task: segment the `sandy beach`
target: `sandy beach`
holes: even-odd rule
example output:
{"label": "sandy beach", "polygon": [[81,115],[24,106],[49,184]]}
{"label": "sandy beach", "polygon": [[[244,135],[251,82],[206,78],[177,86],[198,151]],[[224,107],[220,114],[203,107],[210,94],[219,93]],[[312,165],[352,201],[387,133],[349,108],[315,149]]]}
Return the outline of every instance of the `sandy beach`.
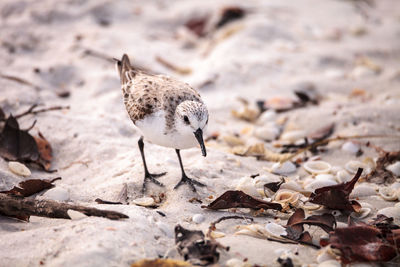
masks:
{"label": "sandy beach", "polygon": [[[365,209],[352,217],[359,222],[368,222],[380,213],[393,218],[393,223],[400,225],[400,159],[383,165],[389,178],[377,175],[370,180],[368,174],[379,168],[380,150],[400,152],[400,6],[395,0],[367,1],[312,0],[292,1],[182,1],[113,1],[109,0],[31,1],[2,0],[0,4],[0,105],[6,116],[20,114],[36,103],[41,108],[59,106],[68,108],[23,116],[17,120],[21,129],[27,129],[37,120],[29,133],[36,137],[40,131],[52,147],[51,173],[25,162],[32,174],[26,178],[12,172],[6,159],[0,157],[0,191],[8,190],[25,180],[63,178],[52,183],[56,186],[29,197],[38,200],[53,199],[61,202],[121,212],[129,219],[114,220],[98,217],[59,219],[31,216],[28,222],[0,215],[0,266],[127,266],[141,259],[169,258],[183,260],[176,248],[174,228],[179,224],[188,229],[207,232],[211,223],[224,216],[235,215],[253,217],[253,222],[243,219],[227,220],[216,224],[216,240],[230,250],[218,248],[219,260],[213,266],[282,266],[277,260],[290,258],[294,266],[341,266],[340,256],[302,244],[285,244],[268,240],[255,232],[270,223],[285,226],[296,207],[306,209],[306,216],[333,213],[339,227],[346,227],[349,213],[321,207],[315,210],[303,206],[311,193],[317,188],[351,181],[359,166],[365,170],[349,196]],[[155,199],[151,208],[134,204],[142,197],[143,167],[137,143],[140,135],[125,110],[118,75],[112,58],[120,58],[125,53],[129,55],[133,65],[153,73],[168,75],[188,83],[198,90],[207,106],[210,116],[206,138],[207,157],[203,158],[199,147],[183,150],[182,157],[187,174],[207,185],[194,193],[186,184],[173,191],[181,175],[178,160],[173,149],[145,143],[146,160],[152,172],[168,172],[160,180],[166,188],[151,184],[145,196]],[[286,212],[243,208],[216,210],[202,208],[228,190],[240,190],[256,198],[287,205]],[[329,142],[314,154],[307,150],[281,165],[277,161],[249,152],[248,148],[260,143],[263,150],[279,154],[296,152],[289,145],[298,145],[328,125],[331,132],[328,138],[354,136],[358,137]],[[276,194],[266,194],[263,184],[280,181],[282,176],[286,180],[280,190],[289,190],[296,200],[289,207],[287,201],[279,202]],[[234,6],[243,14],[221,26],[217,26],[224,11]],[[315,245],[329,234],[316,227],[306,226]],[[320,173],[306,168],[314,161],[326,163]],[[95,203],[96,198],[123,203],[116,205]],[[353,263],[349,266],[382,266],[377,263]],[[385,265],[393,267],[400,263],[398,257]],[[0,132],[4,127],[4,119],[0,124]]]}

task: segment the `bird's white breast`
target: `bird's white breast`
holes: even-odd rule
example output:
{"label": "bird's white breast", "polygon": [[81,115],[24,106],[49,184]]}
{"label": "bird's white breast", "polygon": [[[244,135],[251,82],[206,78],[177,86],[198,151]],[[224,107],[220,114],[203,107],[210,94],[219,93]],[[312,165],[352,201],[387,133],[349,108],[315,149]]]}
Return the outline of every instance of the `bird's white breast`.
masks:
{"label": "bird's white breast", "polygon": [[165,111],[161,110],[145,117],[144,119],[136,121],[135,124],[139,129],[146,140],[158,145],[168,147],[179,149],[183,149],[193,147],[197,145],[197,142],[195,138],[194,134],[182,134],[172,129],[165,129],[166,125],[165,116]]}

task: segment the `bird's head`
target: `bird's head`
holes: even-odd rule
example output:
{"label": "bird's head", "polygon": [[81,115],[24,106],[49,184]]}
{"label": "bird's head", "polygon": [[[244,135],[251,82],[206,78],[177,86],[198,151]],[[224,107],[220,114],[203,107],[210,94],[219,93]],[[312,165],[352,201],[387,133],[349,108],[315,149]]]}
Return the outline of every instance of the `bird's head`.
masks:
{"label": "bird's head", "polygon": [[201,147],[202,155],[206,157],[206,150],[203,139],[203,132],[206,128],[208,123],[208,111],[206,106],[202,103],[194,101],[184,101],[178,105],[176,110],[175,117],[175,124],[177,129],[181,134],[194,136]]}

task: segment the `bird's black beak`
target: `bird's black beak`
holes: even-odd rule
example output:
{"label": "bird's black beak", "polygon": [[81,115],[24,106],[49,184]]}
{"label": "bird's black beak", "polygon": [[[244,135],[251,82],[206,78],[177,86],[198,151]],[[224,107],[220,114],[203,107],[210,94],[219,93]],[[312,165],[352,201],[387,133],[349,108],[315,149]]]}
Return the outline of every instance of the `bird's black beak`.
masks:
{"label": "bird's black beak", "polygon": [[194,133],[195,136],[197,140],[200,145],[202,153],[203,156],[205,157],[207,155],[206,150],[203,139],[203,132],[199,127]]}

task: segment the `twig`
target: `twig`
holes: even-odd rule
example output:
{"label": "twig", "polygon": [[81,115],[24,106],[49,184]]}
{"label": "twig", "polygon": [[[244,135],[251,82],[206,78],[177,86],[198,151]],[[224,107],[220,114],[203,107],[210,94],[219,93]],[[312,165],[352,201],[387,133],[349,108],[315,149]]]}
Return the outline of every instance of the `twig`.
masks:
{"label": "twig", "polygon": [[215,221],[211,223],[208,229],[206,236],[210,238],[212,238],[210,233],[216,229],[216,224],[220,223],[222,221],[230,219],[244,219],[248,220],[253,221],[253,218],[244,216],[233,215],[231,216],[226,216],[222,217]]}
{"label": "twig", "polygon": [[42,90],[42,88],[40,86],[36,85],[31,82],[19,77],[10,75],[2,74],[0,72],[0,77],[6,79],[11,80],[18,83],[30,86],[34,88],[36,90]]}
{"label": "twig", "polygon": [[33,104],[28,110],[22,113],[15,116],[13,116],[17,119],[20,118],[29,114],[33,114],[34,115],[40,113],[49,111],[58,110],[68,109],[71,107],[67,106],[55,106],[47,108],[40,109],[38,110],[33,110],[39,105],[37,104]]}
{"label": "twig", "polygon": [[190,68],[186,67],[180,67],[175,65],[159,56],[156,56],[155,58],[157,62],[158,62],[164,66],[165,67],[172,70],[173,71],[182,75],[186,75],[191,73],[192,71]]}
{"label": "twig", "polygon": [[357,135],[353,135],[355,136],[339,136],[332,138],[330,138],[315,142],[309,145],[308,146],[297,151],[290,156],[280,161],[280,163],[283,163],[287,161],[292,159],[298,155],[304,152],[309,150],[314,149],[319,146],[327,144],[330,142],[335,141],[347,140],[351,139],[355,139],[376,138],[399,138],[400,140],[400,136],[379,135],[367,135],[363,136]]}
{"label": "twig", "polygon": [[130,218],[126,215],[115,211],[104,210],[100,210],[95,208],[86,207],[78,205],[73,205],[50,200],[38,200],[27,198],[18,198],[6,195],[7,194],[0,194],[0,213],[9,216],[36,216],[54,218],[59,218],[70,219],[68,214],[68,210],[74,210],[83,213],[88,216],[107,217],[105,218],[116,220],[126,218]]}
{"label": "twig", "polygon": [[99,198],[98,198],[94,200],[96,201],[95,202],[99,204],[107,204],[116,205],[120,205],[123,203],[119,202],[116,202],[103,200]]}

